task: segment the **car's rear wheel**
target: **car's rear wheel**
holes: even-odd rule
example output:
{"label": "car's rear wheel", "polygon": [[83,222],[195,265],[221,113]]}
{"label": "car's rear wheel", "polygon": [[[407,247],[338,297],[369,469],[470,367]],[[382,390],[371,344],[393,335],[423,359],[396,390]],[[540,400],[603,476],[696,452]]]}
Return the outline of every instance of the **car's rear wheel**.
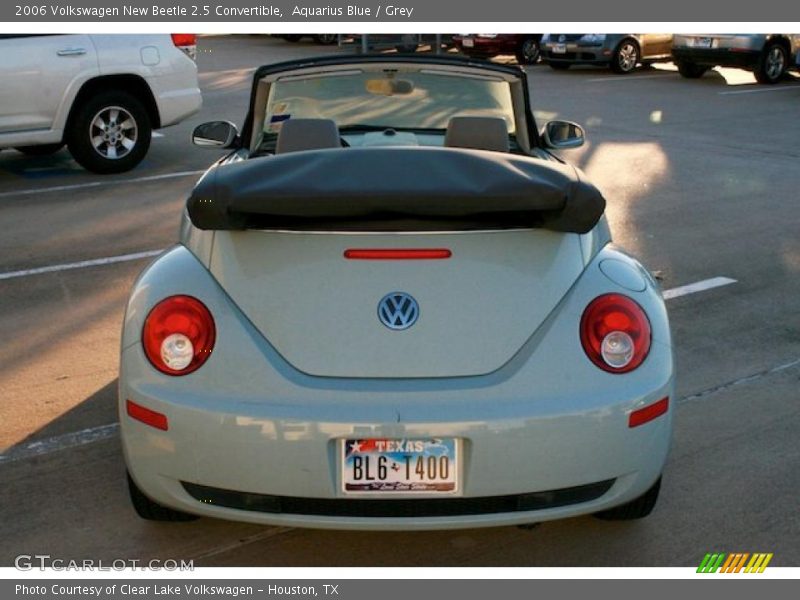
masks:
{"label": "car's rear wheel", "polygon": [[661,480],[660,476],[650,489],[641,496],[625,504],[606,510],[597,513],[593,516],[603,520],[632,520],[644,518],[650,514],[655,506],[659,495]]}
{"label": "car's rear wheel", "polygon": [[548,63],[551,68],[555,70],[567,70],[571,67],[570,63],[558,62],[550,62]]}
{"label": "car's rear wheel", "polygon": [[760,83],[765,84],[774,84],[780,81],[785,75],[788,65],[788,54],[785,47],[781,44],[777,42],[772,42],[765,47],[759,59],[759,62],[754,72],[756,80]]}
{"label": "car's rear wheel", "polygon": [[46,144],[31,146],[16,147],[15,149],[20,152],[29,156],[45,156],[53,154],[62,149],[64,145],[63,143],[56,143],[52,144]]}
{"label": "car's rear wheel", "polygon": [[676,63],[680,75],[686,78],[694,79],[702,77],[708,69],[708,67],[702,66],[695,63],[683,61],[679,61]]}
{"label": "car's rear wheel", "polygon": [[516,58],[518,63],[528,65],[536,64],[540,58],[540,48],[539,41],[535,38],[525,38],[520,44],[516,52]]}
{"label": "car's rear wheel", "polygon": [[635,40],[629,38],[623,40],[614,51],[610,65],[612,70],[617,73],[626,74],[633,72],[640,61],[640,53],[638,45]]}
{"label": "car's rear wheel", "polygon": [[76,161],[88,170],[101,174],[118,173],[130,170],[140,163],[149,149],[152,131],[149,117],[142,103],[133,95],[124,91],[108,91],[97,94],[77,108],[77,112],[71,120],[66,133],[68,147]]}
{"label": "car's rear wheel", "polygon": [[179,522],[193,521],[199,518],[199,517],[172,509],[161,505],[153,501],[143,494],[131,477],[127,472],[127,480],[129,493],[131,502],[138,516],[146,520],[156,521]]}

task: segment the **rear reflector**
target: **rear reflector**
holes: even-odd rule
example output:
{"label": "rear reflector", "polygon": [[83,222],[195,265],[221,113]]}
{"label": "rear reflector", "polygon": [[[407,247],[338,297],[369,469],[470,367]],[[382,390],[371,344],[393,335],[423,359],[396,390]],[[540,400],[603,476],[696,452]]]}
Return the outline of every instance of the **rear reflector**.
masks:
{"label": "rear reflector", "polygon": [[362,260],[433,260],[446,259],[450,258],[452,254],[449,249],[347,249],[344,253],[345,259]]}
{"label": "rear reflector", "polygon": [[168,431],[168,421],[166,415],[157,412],[144,407],[127,399],[126,404],[127,414],[132,418],[153,427],[164,431]]}
{"label": "rear reflector", "polygon": [[629,427],[631,428],[636,427],[651,421],[667,412],[669,405],[669,398],[665,397],[655,403],[632,412],[629,416]]}

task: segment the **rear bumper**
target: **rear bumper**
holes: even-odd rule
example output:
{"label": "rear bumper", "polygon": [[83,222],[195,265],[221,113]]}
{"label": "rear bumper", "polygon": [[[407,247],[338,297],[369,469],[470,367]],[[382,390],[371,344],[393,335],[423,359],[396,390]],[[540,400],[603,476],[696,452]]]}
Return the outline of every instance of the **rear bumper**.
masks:
{"label": "rear bumper", "polygon": [[[432,529],[508,525],[549,520],[596,512],[626,502],[644,493],[660,475],[670,446],[672,411],[640,427],[628,428],[627,415],[633,408],[647,405],[672,394],[672,381],[648,395],[577,408],[569,398],[523,402],[486,397],[482,411],[469,401],[460,412],[449,402],[437,402],[436,395],[424,395],[417,410],[398,412],[389,406],[368,408],[363,399],[319,409],[320,393],[309,393],[309,402],[294,406],[265,400],[263,404],[233,403],[228,393],[206,395],[190,405],[170,400],[167,391],[124,384],[120,395],[169,416],[169,431],[160,431],[121,414],[122,441],[128,467],[139,488],[156,502],[191,513],[225,519],[277,525],[351,529]],[[348,437],[414,438],[451,436],[461,440],[460,495],[446,499],[434,497],[355,500],[341,492],[338,443]],[[140,354],[138,346],[125,351]]]}
{"label": "rear bumper", "polygon": [[751,69],[755,68],[758,63],[760,56],[760,51],[743,49],[742,50],[720,49],[673,48],[672,53],[674,60],[692,63],[712,67],[717,66],[742,68]]}

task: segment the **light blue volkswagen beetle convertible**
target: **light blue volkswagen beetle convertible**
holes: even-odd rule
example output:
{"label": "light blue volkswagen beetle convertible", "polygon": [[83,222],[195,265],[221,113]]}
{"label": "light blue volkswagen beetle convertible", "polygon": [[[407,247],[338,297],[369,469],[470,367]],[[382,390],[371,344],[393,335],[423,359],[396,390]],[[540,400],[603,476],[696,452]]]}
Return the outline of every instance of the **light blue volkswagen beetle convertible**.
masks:
{"label": "light blue volkswagen beetle convertible", "polygon": [[574,123],[558,121],[536,128],[523,70],[464,58],[383,56],[325,58],[262,67],[255,74],[249,110],[241,132],[228,122],[207,123],[195,129],[194,143],[232,150],[202,176],[187,202],[179,242],[146,268],[133,287],[124,321],[119,392],[121,430],[133,506],[147,520],[183,520],[201,516],[291,526],[356,529],[432,529],[523,524],[592,513],[607,519],[640,519],[654,508],[670,441],[674,382],[672,347],[665,307],[657,284],[637,261],[611,244],[602,195],[581,173],[549,152],[582,144],[584,132]]}

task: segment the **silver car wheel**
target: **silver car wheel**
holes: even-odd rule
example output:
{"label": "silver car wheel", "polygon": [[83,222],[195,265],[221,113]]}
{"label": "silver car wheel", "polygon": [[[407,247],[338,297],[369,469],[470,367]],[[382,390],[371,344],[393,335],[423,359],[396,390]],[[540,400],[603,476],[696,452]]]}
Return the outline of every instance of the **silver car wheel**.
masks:
{"label": "silver car wheel", "polygon": [[109,106],[102,109],[95,115],[90,124],[89,133],[91,144],[97,154],[108,160],[118,160],[128,155],[136,144],[138,135],[138,127],[135,119],[130,112],[119,106]]}
{"label": "silver car wheel", "polygon": [[621,72],[627,72],[631,71],[635,68],[638,61],[638,51],[635,45],[630,42],[626,42],[619,48],[618,58],[618,62]]}
{"label": "silver car wheel", "polygon": [[777,79],[782,75],[785,68],[785,59],[784,52],[780,46],[774,46],[769,53],[766,60],[766,72],[769,78],[773,80]]}

